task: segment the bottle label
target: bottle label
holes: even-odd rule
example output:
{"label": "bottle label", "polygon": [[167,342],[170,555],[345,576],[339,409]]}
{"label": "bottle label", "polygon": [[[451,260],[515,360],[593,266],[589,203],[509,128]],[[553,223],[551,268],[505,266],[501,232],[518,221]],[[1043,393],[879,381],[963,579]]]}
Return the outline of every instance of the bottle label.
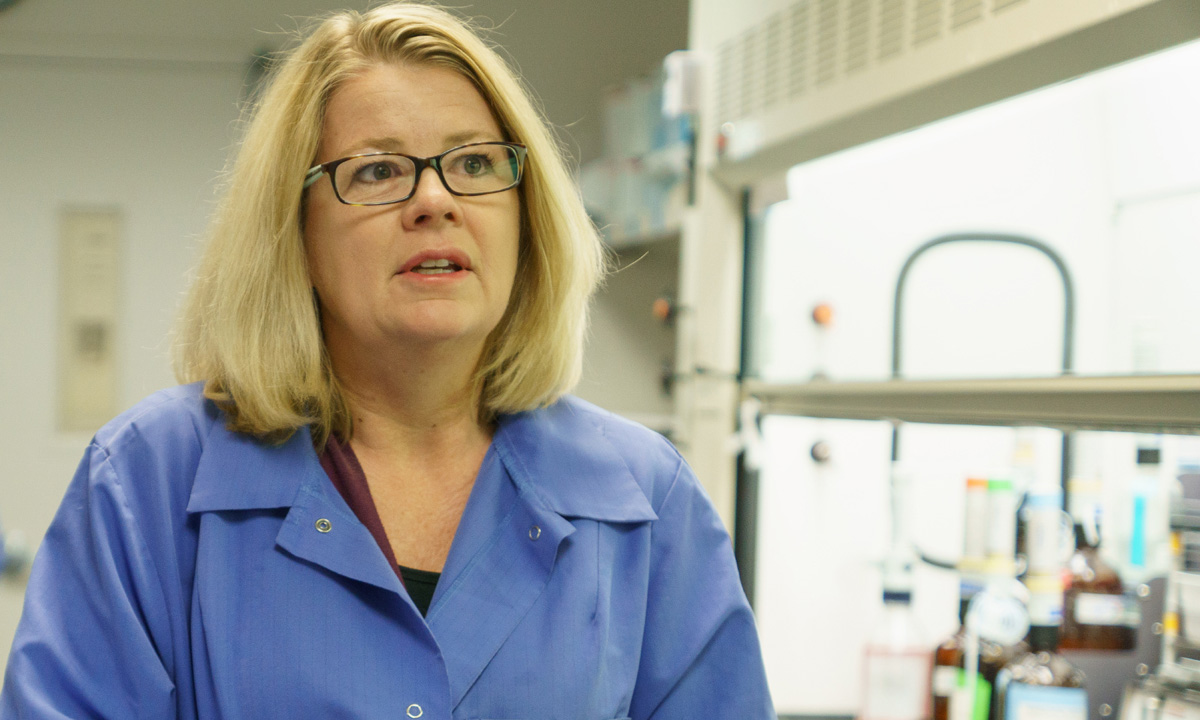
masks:
{"label": "bottle label", "polygon": [[1064,514],[1059,508],[1056,499],[1054,504],[1044,505],[1029,508],[1026,512],[1026,549],[1029,574],[1048,574],[1056,572],[1069,555],[1065,541],[1067,528],[1063,519]]}
{"label": "bottle label", "polygon": [[958,685],[958,674],[963,671],[959,668],[948,666],[938,666],[933,669],[932,686],[934,697],[950,697]]}
{"label": "bottle label", "polygon": [[1004,720],[1087,720],[1088,705],[1086,691],[1080,688],[1043,687],[1014,682],[1008,686],[1004,702],[1005,709]]}
{"label": "bottle label", "polygon": [[861,717],[865,720],[920,720],[928,715],[928,691],[931,679],[931,655],[925,652],[913,653],[877,653],[868,651],[865,669],[865,700]]}
{"label": "bottle label", "polygon": [[1122,595],[1080,593],[1074,599],[1074,618],[1078,624],[1113,626],[1140,626],[1140,610],[1135,602]]}
{"label": "bottle label", "polygon": [[933,696],[947,699],[948,705],[948,720],[987,720],[989,711],[992,687],[981,674],[975,673],[974,683],[970,682],[971,678],[962,667],[939,666],[934,669],[933,682]]}
{"label": "bottle label", "polygon": [[1028,611],[1031,624],[1043,626],[1061,625],[1063,618],[1063,588],[1061,576],[1055,575],[1035,575],[1031,574],[1026,576],[1025,583],[1029,590]]}

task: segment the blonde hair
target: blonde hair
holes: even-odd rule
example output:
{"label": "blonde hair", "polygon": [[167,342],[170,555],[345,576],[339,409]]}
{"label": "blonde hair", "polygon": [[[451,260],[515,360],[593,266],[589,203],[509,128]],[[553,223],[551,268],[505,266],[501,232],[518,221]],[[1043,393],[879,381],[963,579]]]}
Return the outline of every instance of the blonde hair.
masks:
{"label": "blonde hair", "polygon": [[314,442],[321,447],[331,432],[346,441],[352,433],[352,419],[325,349],[305,257],[301,224],[302,187],[307,170],[315,161],[326,105],[340,84],[373,64],[399,62],[445,66],[470,79],[490,106],[507,140],[524,143],[530,149],[520,192],[521,234],[517,274],[507,310],[485,343],[472,381],[479,400],[480,421],[553,403],[578,382],[589,299],[603,276],[604,254],[596,229],[585,211],[560,148],[519,80],[495,51],[461,20],[436,7],[397,1],[360,14],[349,10],[326,18],[276,64],[250,120],[227,180],[226,194],[211,221],[207,246],[177,325],[174,352],[175,373],[180,382],[206,381],[204,393],[228,414],[228,428],[281,442],[302,426],[311,425]]}

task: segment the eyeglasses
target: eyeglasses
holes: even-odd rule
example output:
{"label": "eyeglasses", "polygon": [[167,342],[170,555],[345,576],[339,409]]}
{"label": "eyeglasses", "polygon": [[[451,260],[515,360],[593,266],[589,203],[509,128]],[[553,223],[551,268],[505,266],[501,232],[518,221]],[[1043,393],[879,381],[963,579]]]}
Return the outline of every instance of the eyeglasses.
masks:
{"label": "eyeglasses", "polygon": [[350,156],[314,166],[307,171],[304,188],[308,188],[324,174],[329,176],[337,199],[347,205],[370,206],[403,202],[414,194],[423,170],[428,167],[434,168],[447,191],[458,196],[475,196],[501,192],[517,186],[521,181],[527,149],[522,143],[480,142],[455,147],[433,157],[421,158],[397,153],[371,153]]}

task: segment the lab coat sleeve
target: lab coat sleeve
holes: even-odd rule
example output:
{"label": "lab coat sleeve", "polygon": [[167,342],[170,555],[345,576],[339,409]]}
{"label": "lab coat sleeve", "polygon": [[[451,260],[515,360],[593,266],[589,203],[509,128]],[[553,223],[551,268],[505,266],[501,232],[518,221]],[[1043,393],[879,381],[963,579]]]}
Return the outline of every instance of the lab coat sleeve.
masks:
{"label": "lab coat sleeve", "polygon": [[40,547],[29,580],[23,614],[14,639],[0,701],[0,720],[23,718],[172,718],[176,716],[172,676],[162,658],[171,658],[166,601],[156,567],[122,484],[151,478],[120,478],[104,448],[91,444]]}
{"label": "lab coat sleeve", "polygon": [[776,718],[769,694],[755,622],[741,585],[728,533],[689,467],[680,460],[679,470],[659,509],[652,529],[651,574],[641,661],[631,708],[632,720],[671,720],[687,718]]}

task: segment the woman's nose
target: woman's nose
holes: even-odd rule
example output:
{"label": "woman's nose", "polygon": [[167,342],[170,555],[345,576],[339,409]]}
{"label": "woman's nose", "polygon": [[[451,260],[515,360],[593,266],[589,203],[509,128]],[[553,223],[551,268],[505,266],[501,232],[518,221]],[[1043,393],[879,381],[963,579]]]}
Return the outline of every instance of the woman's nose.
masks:
{"label": "woman's nose", "polygon": [[434,167],[426,167],[421,173],[413,194],[404,204],[404,212],[406,223],[413,225],[429,224],[441,220],[453,222],[457,221],[458,211],[457,197],[451,194]]}

